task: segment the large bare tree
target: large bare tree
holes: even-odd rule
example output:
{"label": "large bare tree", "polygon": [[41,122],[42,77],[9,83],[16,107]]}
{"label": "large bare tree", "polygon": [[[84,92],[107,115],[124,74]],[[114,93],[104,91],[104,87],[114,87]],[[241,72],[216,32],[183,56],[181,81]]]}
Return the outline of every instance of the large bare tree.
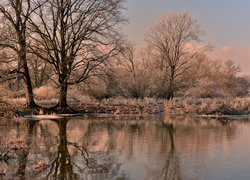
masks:
{"label": "large bare tree", "polygon": [[41,6],[38,0],[36,5],[41,7],[34,13],[37,14],[30,19],[32,33],[30,34],[33,41],[31,48],[38,57],[50,63],[53,67],[55,72],[58,76],[58,80],[60,88],[60,97],[57,107],[63,111],[69,110],[67,102],[67,92],[69,85],[82,82],[92,76],[95,76],[98,68],[102,68],[110,58],[116,55],[120,51],[121,35],[118,30],[120,24],[126,20],[122,17],[123,0],[56,0],[49,0],[48,2]]}
{"label": "large bare tree", "polygon": [[22,74],[25,82],[25,87],[27,103],[27,107],[38,107],[34,100],[34,98],[31,80],[28,64],[27,55],[27,26],[28,20],[35,9],[32,5],[31,0],[1,0],[0,5],[0,14],[2,19],[1,26],[2,33],[0,35],[0,47],[8,50],[5,51],[14,51],[17,55],[18,62],[15,64],[18,66],[15,71],[16,72]]}
{"label": "large bare tree", "polygon": [[152,48],[160,68],[163,72],[163,76],[162,87],[166,87],[166,91],[159,95],[169,100],[173,98],[174,94],[180,87],[185,78],[185,73],[191,66],[190,62],[197,54],[201,52],[205,48],[195,48],[195,46],[191,48],[188,46],[196,44],[194,43],[200,41],[200,37],[204,34],[200,27],[193,18],[188,15],[190,14],[186,13],[173,13],[167,16],[163,16],[159,21],[154,24],[148,33],[146,38],[148,45]]}

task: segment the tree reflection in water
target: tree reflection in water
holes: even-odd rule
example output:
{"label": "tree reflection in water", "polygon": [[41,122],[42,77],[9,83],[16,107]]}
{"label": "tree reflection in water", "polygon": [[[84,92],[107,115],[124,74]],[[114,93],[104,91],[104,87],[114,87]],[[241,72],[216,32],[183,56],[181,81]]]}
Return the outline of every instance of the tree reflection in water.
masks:
{"label": "tree reflection in water", "polygon": [[[30,147],[32,142],[33,134],[34,127],[38,121],[32,120],[28,120],[25,125],[26,125],[27,131],[27,135],[24,143],[25,147],[21,147],[17,152],[18,167],[18,169],[16,175],[21,179],[26,179],[26,173],[25,175],[26,169],[26,168],[28,160],[28,156],[30,151],[29,150]],[[19,132],[18,130],[17,132]]]}
{"label": "tree reflection in water", "polygon": [[181,179],[181,175],[180,164],[178,156],[178,154],[175,149],[174,134],[174,126],[171,124],[164,124],[163,122],[162,127],[163,128],[167,130],[169,134],[170,145],[170,149],[166,157],[165,164],[163,167],[162,172],[161,170],[161,175],[160,179],[168,180],[169,179],[173,180],[177,180]]}
{"label": "tree reflection in water", "polygon": [[[21,179],[163,179],[182,179],[183,175],[183,165],[181,160],[180,153],[184,149],[189,153],[198,152],[201,146],[209,146],[209,144],[201,143],[214,138],[218,142],[230,142],[235,135],[236,128],[236,122],[232,121],[226,124],[216,120],[204,120],[184,119],[180,120],[171,118],[166,118],[161,121],[157,121],[153,118],[150,120],[146,119],[134,119],[130,117],[124,120],[115,120],[111,118],[96,119],[92,116],[91,119],[75,118],[69,119],[47,120],[38,121],[28,120],[22,124],[22,128],[16,128],[16,137],[23,137],[26,148],[17,150],[17,161],[9,163],[10,169],[14,169],[15,174],[7,177],[13,178],[17,176]],[[39,169],[33,169],[34,165],[40,161],[46,164]]]}
{"label": "tree reflection in water", "polygon": [[[53,161],[49,164],[47,169],[43,171],[47,171],[46,178],[61,179],[90,179],[94,178],[103,179],[110,178],[110,176],[118,176],[119,167],[119,163],[116,162],[114,158],[108,154],[100,152],[89,152],[86,147],[82,146],[75,142],[69,142],[67,139],[67,126],[68,120],[66,119],[55,120],[59,128],[59,142],[56,154]],[[68,148],[69,146],[77,150],[81,156],[80,161],[81,159],[81,165],[77,164],[72,156],[69,152]],[[125,178],[124,174],[121,178]],[[91,134],[91,132],[88,133]]]}
{"label": "tree reflection in water", "polygon": [[67,146],[68,143],[67,138],[67,132],[66,134],[67,128],[67,122],[69,122],[65,119],[60,119],[62,120],[57,120],[56,122],[59,128],[59,142],[58,149],[56,155],[54,159],[51,163],[49,168],[49,172],[47,175],[47,177],[52,177],[55,179],[72,179],[76,178],[76,174],[73,172],[73,168],[70,155]]}

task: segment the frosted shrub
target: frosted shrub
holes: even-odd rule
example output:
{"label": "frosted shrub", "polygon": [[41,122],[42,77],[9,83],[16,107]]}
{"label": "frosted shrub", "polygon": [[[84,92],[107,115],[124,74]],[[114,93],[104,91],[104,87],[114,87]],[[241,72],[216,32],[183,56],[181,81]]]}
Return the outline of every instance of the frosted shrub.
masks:
{"label": "frosted shrub", "polygon": [[75,86],[71,87],[68,91],[68,100],[75,103],[90,103],[95,101],[87,94],[85,93],[84,92],[81,88],[76,88],[78,87]]}
{"label": "frosted shrub", "polygon": [[22,106],[26,104],[26,98],[22,97],[24,98],[11,98],[6,101],[14,106],[20,106],[21,105]]}
{"label": "frosted shrub", "polygon": [[24,90],[12,91],[6,86],[4,85],[0,85],[0,96],[3,98],[7,98],[5,99],[12,98],[20,98],[25,97],[25,93]]}
{"label": "frosted shrub", "polygon": [[45,100],[43,99],[49,100],[55,98],[57,98],[59,93],[58,94],[58,90],[56,88],[49,86],[42,86],[38,88],[36,88],[35,87],[34,92],[36,99],[41,100]]}

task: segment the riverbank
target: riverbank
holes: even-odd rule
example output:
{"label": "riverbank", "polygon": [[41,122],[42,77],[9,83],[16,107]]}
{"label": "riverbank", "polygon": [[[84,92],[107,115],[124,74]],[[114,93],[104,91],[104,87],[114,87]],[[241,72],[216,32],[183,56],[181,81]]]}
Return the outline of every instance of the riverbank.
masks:
{"label": "riverbank", "polygon": [[[81,102],[70,100],[69,103],[70,107],[76,110],[81,114],[109,114],[122,115],[127,114],[136,115],[159,114],[163,113],[168,114],[184,114],[207,115],[214,115],[218,116],[229,115],[250,115],[250,98],[240,98],[220,99],[222,98],[194,99],[188,98],[184,99],[180,98],[176,98],[170,101],[159,99],[146,98],[144,99],[133,99],[115,98],[113,99],[105,99],[100,101],[94,100],[85,102]],[[45,108],[33,109],[29,109],[25,108],[22,104],[11,104],[8,102],[1,104],[0,111],[0,116],[11,117],[18,116],[33,115],[37,115],[52,114],[52,111],[48,111],[48,107],[55,105],[51,102],[41,101],[40,103],[38,100],[38,104]]]}

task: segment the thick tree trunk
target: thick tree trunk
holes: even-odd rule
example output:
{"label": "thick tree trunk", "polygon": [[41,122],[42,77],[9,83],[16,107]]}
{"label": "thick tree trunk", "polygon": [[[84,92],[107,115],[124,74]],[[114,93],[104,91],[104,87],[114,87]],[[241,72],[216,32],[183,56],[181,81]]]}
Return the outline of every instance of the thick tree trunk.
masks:
{"label": "thick tree trunk", "polygon": [[33,90],[30,76],[29,71],[27,66],[28,65],[24,66],[24,71],[25,87],[26,96],[27,106],[30,107],[37,107],[39,106],[35,103],[34,98]]}
{"label": "thick tree trunk", "polygon": [[19,43],[20,46],[19,57],[22,64],[23,73],[24,77],[25,85],[26,99],[27,103],[27,107],[34,108],[40,107],[35,103],[34,98],[33,89],[30,75],[27,61],[26,50],[26,42],[20,38],[21,39]]}
{"label": "thick tree trunk", "polygon": [[64,75],[60,75],[59,79],[60,87],[60,93],[59,100],[57,105],[51,108],[50,108],[53,112],[61,114],[62,113],[77,113],[79,112],[75,110],[70,107],[69,106],[67,102],[68,83],[67,82],[65,73]]}
{"label": "thick tree trunk", "polygon": [[68,88],[67,81],[66,83],[64,79],[63,81],[60,82],[60,95],[59,99],[58,106],[60,109],[63,109],[68,107],[67,100],[67,92]]}

